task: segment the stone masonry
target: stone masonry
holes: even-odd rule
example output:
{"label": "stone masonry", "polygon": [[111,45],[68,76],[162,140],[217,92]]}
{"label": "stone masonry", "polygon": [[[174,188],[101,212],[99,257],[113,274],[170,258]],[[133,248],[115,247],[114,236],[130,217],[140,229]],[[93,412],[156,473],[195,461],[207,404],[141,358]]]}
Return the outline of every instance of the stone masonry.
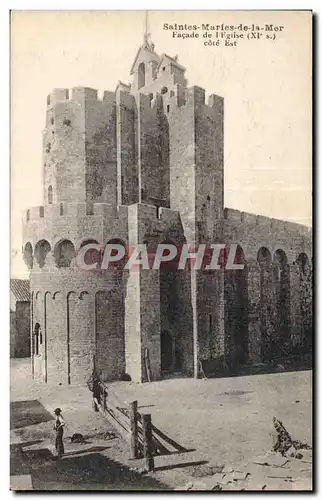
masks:
{"label": "stone masonry", "polygon": [[[176,58],[157,54],[152,43],[146,39],[139,49],[131,70],[132,84],[119,83],[115,92],[105,91],[102,100],[98,99],[96,90],[90,88],[56,89],[48,96],[45,127],[43,135],[43,206],[27,209],[23,219],[23,254],[30,271],[31,310],[30,331],[33,376],[52,384],[77,384],[86,381],[95,366],[105,380],[116,380],[127,374],[135,381],[147,381],[146,356],[148,352],[153,381],[176,372],[188,376],[199,376],[199,360],[223,356],[234,366],[262,362],[282,354],[286,356],[297,347],[311,352],[312,253],[310,229],[300,225],[242,212],[224,207],[224,103],[222,97],[210,95],[206,105],[204,89],[197,87],[188,88],[184,68]],[[158,243],[171,242],[179,246],[221,243],[238,245],[237,259],[246,266],[240,271],[196,271],[189,268],[183,271],[162,269],[131,272],[118,268],[85,270],[76,265],[77,251],[88,242],[103,246],[110,242],[119,242],[127,248],[143,243],[154,249]]]}

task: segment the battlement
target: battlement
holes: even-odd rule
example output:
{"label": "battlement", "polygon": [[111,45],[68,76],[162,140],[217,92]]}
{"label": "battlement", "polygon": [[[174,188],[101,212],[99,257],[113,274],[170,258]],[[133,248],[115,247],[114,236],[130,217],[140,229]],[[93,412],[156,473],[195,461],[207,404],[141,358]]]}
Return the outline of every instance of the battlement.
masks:
{"label": "battlement", "polygon": [[60,218],[62,219],[67,218],[70,220],[71,218],[86,217],[92,218],[96,217],[109,218],[115,218],[122,217],[126,211],[126,207],[122,206],[116,207],[110,204],[104,203],[67,203],[63,202],[55,205],[44,205],[33,207],[24,211],[23,214],[23,223],[26,224],[36,221],[40,221],[44,219]]}
{"label": "battlement", "polygon": [[117,209],[111,205],[104,203],[62,203],[58,205],[51,205],[34,207],[24,212],[23,217],[23,242],[24,246],[29,242],[34,249],[38,242],[47,241],[51,248],[54,248],[57,243],[62,240],[70,240],[73,244],[75,248],[79,248],[84,241],[91,240],[103,244],[111,239],[116,238],[120,239],[125,242],[127,241],[128,225],[127,216],[128,210],[128,206],[121,206]]}
{"label": "battlement", "polygon": [[153,205],[143,204],[136,204],[137,208],[137,214],[140,219],[148,219],[152,221],[161,221],[161,223],[169,224],[174,223],[178,223],[180,220],[180,215],[178,211],[169,208],[161,207],[157,207]]}
{"label": "battlement", "polygon": [[184,234],[180,215],[178,211],[172,209],[161,207],[156,207],[152,205],[138,203],[128,206],[128,224],[129,228],[137,228],[137,233],[138,243],[156,244],[161,243],[167,240],[171,240],[176,244],[182,244],[184,241]]}
{"label": "battlement", "polygon": [[266,230],[280,231],[295,232],[305,236],[311,234],[312,230],[311,228],[300,224],[282,220],[240,211],[235,209],[225,208],[224,211],[224,219],[236,223],[242,223],[256,225],[259,229]]}
{"label": "battlement", "polygon": [[53,89],[51,93],[47,96],[47,107],[51,107],[59,102],[73,102],[73,101],[81,103],[85,102],[95,102],[115,101],[115,92],[110,91],[106,90],[103,93],[103,97],[101,98],[98,97],[98,90],[93,88],[77,86],[72,88],[73,89],[63,88]]}

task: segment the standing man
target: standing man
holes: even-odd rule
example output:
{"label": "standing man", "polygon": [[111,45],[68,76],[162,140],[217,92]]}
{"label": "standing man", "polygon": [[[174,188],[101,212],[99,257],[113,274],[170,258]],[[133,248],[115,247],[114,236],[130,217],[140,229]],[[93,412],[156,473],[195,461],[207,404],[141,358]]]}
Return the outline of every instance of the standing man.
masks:
{"label": "standing man", "polygon": [[55,448],[56,448],[57,457],[60,458],[64,453],[63,435],[65,423],[61,413],[61,409],[57,407],[54,411],[56,418],[54,429],[56,432]]}

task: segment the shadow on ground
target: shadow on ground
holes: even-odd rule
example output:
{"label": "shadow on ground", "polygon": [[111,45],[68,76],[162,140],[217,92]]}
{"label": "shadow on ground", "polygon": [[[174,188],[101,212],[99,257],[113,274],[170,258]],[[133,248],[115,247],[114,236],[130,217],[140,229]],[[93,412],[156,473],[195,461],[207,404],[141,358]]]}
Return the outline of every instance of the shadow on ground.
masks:
{"label": "shadow on ground", "polygon": [[38,400],[28,400],[26,401],[15,401],[10,403],[10,428],[15,429],[50,421],[55,419],[44,407]]}
{"label": "shadow on ground", "polygon": [[18,445],[11,445],[11,475],[27,474],[31,476],[33,490],[45,491],[106,490],[138,490],[142,491],[161,490],[167,490],[172,489],[150,476],[143,475],[138,472],[95,451],[90,449],[75,453],[67,454],[60,460],[56,460],[48,449],[30,450],[24,451],[22,448],[30,443],[22,443]]}

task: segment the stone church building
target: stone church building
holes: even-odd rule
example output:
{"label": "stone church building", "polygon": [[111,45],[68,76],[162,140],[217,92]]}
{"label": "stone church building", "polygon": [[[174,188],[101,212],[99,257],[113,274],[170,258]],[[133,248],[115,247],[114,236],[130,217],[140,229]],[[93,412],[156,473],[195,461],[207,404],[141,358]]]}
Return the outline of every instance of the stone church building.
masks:
{"label": "stone church building", "polygon": [[[309,353],[311,348],[311,289],[312,263],[311,230],[305,226],[224,207],[223,141],[224,137],[224,103],[222,97],[212,94],[205,103],[205,90],[196,86],[188,88],[184,68],[175,57],[157,54],[152,43],[146,37],[136,56],[131,69],[131,86],[119,82],[115,92],[105,91],[102,99],[98,99],[96,90],[90,88],[56,89],[47,97],[46,125],[43,134],[43,205],[26,210],[23,219],[23,254],[30,271],[30,308],[32,376],[51,384],[78,384],[87,380],[95,365],[104,380],[116,380],[127,374],[134,381],[147,381],[146,359],[149,360],[152,381],[176,373],[191,377],[200,375],[200,360],[224,356],[226,360],[242,365],[268,361],[274,356],[287,357],[297,345]],[[110,269],[84,270],[77,265],[75,256],[80,248],[91,241],[103,245],[116,241],[128,248],[142,243],[154,247],[159,243],[171,242],[178,246],[221,243],[238,245],[237,261],[245,264],[244,270],[217,270],[206,272],[189,268],[183,271],[167,268],[130,272],[117,265]]]}

